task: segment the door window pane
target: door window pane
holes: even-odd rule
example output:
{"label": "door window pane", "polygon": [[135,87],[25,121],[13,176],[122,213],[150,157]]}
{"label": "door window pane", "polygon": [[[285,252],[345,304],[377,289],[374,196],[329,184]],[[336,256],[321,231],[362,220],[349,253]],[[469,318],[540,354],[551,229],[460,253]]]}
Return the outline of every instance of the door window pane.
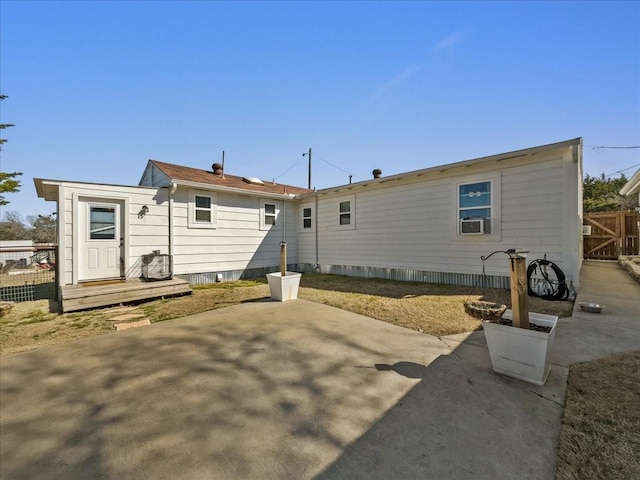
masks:
{"label": "door window pane", "polygon": [[112,240],[116,238],[115,219],[115,207],[106,207],[90,206],[90,240]]}

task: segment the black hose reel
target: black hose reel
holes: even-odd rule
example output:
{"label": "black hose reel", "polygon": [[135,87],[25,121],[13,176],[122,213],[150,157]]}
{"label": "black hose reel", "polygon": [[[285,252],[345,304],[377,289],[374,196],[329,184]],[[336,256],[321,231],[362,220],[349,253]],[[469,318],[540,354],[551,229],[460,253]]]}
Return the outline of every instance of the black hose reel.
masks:
{"label": "black hose reel", "polygon": [[[537,297],[547,300],[563,300],[568,298],[570,291],[565,281],[566,277],[562,270],[554,263],[545,259],[535,259],[528,265],[527,272],[528,296]],[[550,278],[549,269],[555,274],[556,279]],[[541,278],[535,278],[533,283],[531,278],[537,273]]]}

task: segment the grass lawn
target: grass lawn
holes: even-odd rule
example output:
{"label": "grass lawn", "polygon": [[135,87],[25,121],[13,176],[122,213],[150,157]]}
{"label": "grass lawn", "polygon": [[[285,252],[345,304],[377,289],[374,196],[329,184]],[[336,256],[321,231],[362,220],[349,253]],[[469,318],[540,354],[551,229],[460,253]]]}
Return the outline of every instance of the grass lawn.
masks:
{"label": "grass lawn", "polygon": [[[481,299],[510,304],[510,292],[505,290],[485,290],[462,287],[347,277],[334,275],[306,274],[302,276],[299,298],[325,304],[432,335],[441,336],[480,329],[481,322],[465,313],[463,305],[466,299]],[[32,349],[47,345],[114,332],[116,323],[133,321],[148,318],[152,323],[270,297],[266,280],[256,280],[222,283],[196,287],[190,296],[145,302],[134,306],[104,308],[58,315],[49,311],[49,303],[45,301],[17,303],[9,314],[0,319],[0,353],[4,355]],[[569,302],[553,302],[530,298],[530,310],[566,317],[571,315],[573,304]]]}
{"label": "grass lawn", "polygon": [[640,479],[640,352],[631,352],[571,366],[559,444],[557,480],[606,479],[618,480]]}

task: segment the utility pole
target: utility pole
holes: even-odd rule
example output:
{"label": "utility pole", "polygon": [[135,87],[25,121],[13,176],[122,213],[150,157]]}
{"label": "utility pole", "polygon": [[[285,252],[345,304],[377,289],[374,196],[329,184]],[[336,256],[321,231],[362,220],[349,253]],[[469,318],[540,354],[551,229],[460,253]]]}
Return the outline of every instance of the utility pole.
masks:
{"label": "utility pole", "polygon": [[313,149],[309,148],[308,153],[303,153],[303,156],[308,155],[309,159],[308,170],[308,189],[311,189],[311,181],[312,161],[312,150]]}

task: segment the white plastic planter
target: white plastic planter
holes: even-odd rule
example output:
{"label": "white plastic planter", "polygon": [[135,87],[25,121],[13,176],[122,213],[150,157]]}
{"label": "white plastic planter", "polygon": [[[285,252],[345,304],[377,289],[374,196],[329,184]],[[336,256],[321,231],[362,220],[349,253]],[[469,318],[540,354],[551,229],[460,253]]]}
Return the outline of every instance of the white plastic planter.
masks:
{"label": "white plastic planter", "polygon": [[[550,369],[549,357],[554,343],[558,317],[535,313],[529,313],[529,322],[542,326],[551,327],[550,333],[541,332],[483,321],[483,326],[494,372],[522,380],[540,386],[544,385],[548,376]],[[512,310],[506,310],[502,318],[512,319]]]}
{"label": "white plastic planter", "polygon": [[271,299],[278,301],[285,301],[295,299],[297,298],[301,276],[301,273],[290,272],[286,271],[286,276],[282,277],[281,272],[276,272],[267,274],[267,278],[270,290]]}

